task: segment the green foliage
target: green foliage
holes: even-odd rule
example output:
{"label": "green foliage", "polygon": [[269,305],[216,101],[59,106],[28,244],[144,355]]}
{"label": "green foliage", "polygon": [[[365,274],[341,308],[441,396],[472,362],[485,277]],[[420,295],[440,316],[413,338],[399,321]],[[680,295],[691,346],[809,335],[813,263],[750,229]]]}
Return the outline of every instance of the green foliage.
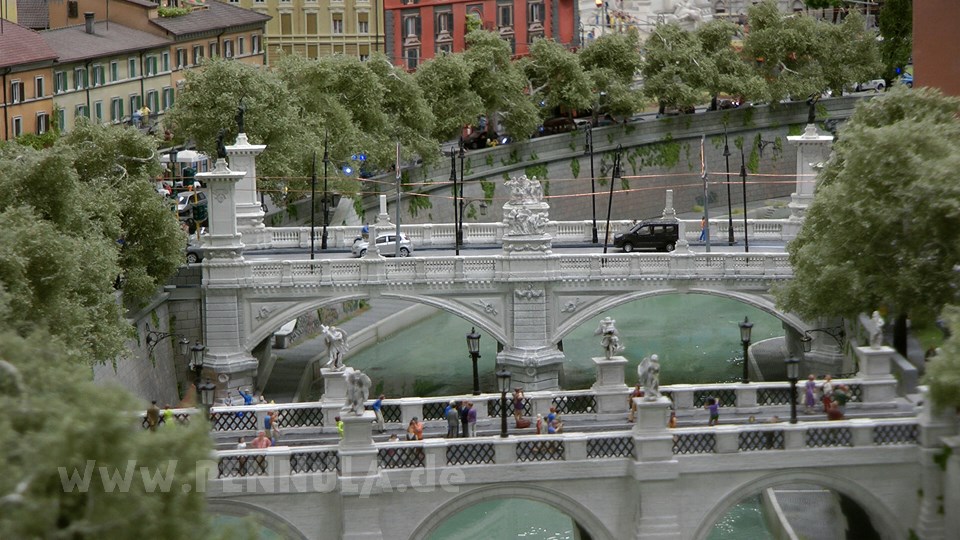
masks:
{"label": "green foliage", "polygon": [[739,33],[738,27],[729,21],[715,19],[697,28],[694,36],[701,50],[701,55],[697,62],[702,68],[698,72],[701,78],[694,83],[709,95],[715,98],[723,94],[731,96],[740,96],[748,99],[761,95],[764,87],[763,81],[757,74],[753,73],[737,51],[732,47],[731,42]]}
{"label": "green foliage", "polygon": [[[152,432],[139,428],[139,419],[132,412],[144,409],[125,392],[115,387],[94,385],[89,379],[89,371],[71,361],[64,345],[55,337],[39,331],[28,339],[7,332],[0,334],[0,347],[8,364],[0,393],[0,406],[9,412],[0,419],[0,437],[5,442],[0,451],[5,473],[0,476],[0,494],[6,496],[19,491],[19,497],[4,502],[6,509],[0,515],[0,536],[7,538],[129,538],[142,536],[171,540],[189,537],[227,537],[226,531],[216,531],[204,515],[205,495],[198,488],[207,471],[197,466],[216,466],[210,459],[211,445],[207,423],[198,414],[188,426],[175,426]],[[62,483],[73,475],[83,476],[88,467],[91,476],[88,490],[69,489]],[[108,489],[103,475],[124,476],[129,469],[129,489]],[[150,479],[170,481],[168,490],[162,481],[151,487]]]}
{"label": "green foliage", "polygon": [[896,76],[898,70],[902,70],[908,63],[912,52],[912,0],[885,0],[881,6],[878,18],[879,34],[884,38],[880,44],[880,51],[881,61],[884,67],[884,78],[888,81],[892,81]]}
{"label": "green foliage", "polygon": [[534,151],[532,151],[529,157],[529,161],[538,161],[539,158],[537,153]]}
{"label": "green foliage", "polygon": [[805,128],[805,124],[793,124],[788,127],[788,136],[799,136],[803,134]]}
{"label": "green foliage", "polygon": [[539,110],[527,94],[527,82],[523,72],[519,65],[511,61],[512,52],[509,44],[500,38],[497,33],[477,30],[466,35],[467,49],[463,56],[469,67],[469,86],[479,97],[487,114],[491,130],[498,112],[502,119],[502,123],[507,133],[519,138],[525,138],[527,134],[533,133],[540,120]]}
{"label": "green foliage", "polygon": [[365,218],[365,214],[363,205],[362,196],[358,194],[359,195],[354,196],[353,202],[353,206],[355,214],[359,217],[360,221],[363,222]]}
{"label": "green foliage", "polygon": [[416,217],[421,210],[427,210],[433,207],[430,197],[426,196],[419,192],[408,195],[408,210],[412,217]]}
{"label": "green foliage", "polygon": [[580,168],[580,163],[578,157],[572,157],[570,164],[572,176],[576,179],[579,178]]}
{"label": "green foliage", "polygon": [[885,305],[900,315],[926,316],[957,300],[958,276],[954,269],[960,260],[960,188],[954,177],[960,164],[960,101],[931,90],[912,91],[896,87],[880,97],[859,104],[835,146],[833,155],[820,175],[816,195],[798,237],[787,246],[795,277],[778,292],[778,305],[810,319],[819,316],[851,316]]}
{"label": "green foliage", "polygon": [[823,74],[824,87],[820,90],[830,90],[839,97],[846,86],[856,82],[874,79],[881,75],[882,67],[878,43],[874,32],[866,30],[863,17],[857,10],[850,10],[840,24],[831,24],[823,22],[816,25],[818,50],[817,55],[819,64]]}
{"label": "green foliage", "polygon": [[520,64],[528,80],[528,95],[535,101],[544,103],[543,108],[547,111],[558,109],[567,110],[588,109],[592,103],[591,84],[587,75],[581,67],[577,54],[569,50],[562,45],[552,40],[537,38],[531,46],[529,56],[522,59]]}
{"label": "green foliage", "polygon": [[[927,363],[924,381],[929,387],[929,396],[935,407],[948,410],[960,408],[960,340],[957,336],[957,332],[953,332],[940,348],[940,352]],[[949,327],[955,329],[960,328],[960,307],[954,306],[947,306],[943,314],[945,321]]]}
{"label": "green foliage", "polygon": [[[525,168],[524,172],[528,178],[533,178],[535,177],[542,182],[548,179],[548,171],[547,166],[543,164],[533,165]],[[544,193],[546,196],[546,191]],[[544,189],[546,190],[546,186]]]}
{"label": "green foliage", "polygon": [[702,97],[703,84],[715,70],[714,64],[705,58],[696,34],[688,32],[675,23],[658,24],[645,44],[645,60],[642,68],[645,95],[659,102],[662,108],[669,106],[684,108],[696,105]]}
{"label": "green foliage", "polygon": [[947,465],[952,454],[952,449],[950,446],[944,445],[940,452],[934,455],[933,461],[937,464],[941,471],[946,471]]}
{"label": "green foliage", "polygon": [[593,93],[592,102],[594,115],[605,113],[621,118],[631,115],[643,106],[642,92],[634,89],[632,83],[642,64],[639,52],[639,35],[632,29],[629,33],[610,33],[597,38],[581,50],[579,54],[580,63],[590,79]]}
{"label": "green foliage", "polygon": [[480,184],[484,194],[484,200],[489,202],[493,200],[496,188],[496,182],[481,180]]}
{"label": "green foliage", "polygon": [[492,154],[491,153],[487,153],[485,157],[485,162],[488,167],[493,167],[494,163],[494,159]]}
{"label": "green foliage", "polygon": [[813,18],[800,14],[786,16],[780,12],[778,5],[774,0],[765,0],[748,9],[750,30],[744,42],[743,54],[753,65],[754,73],[764,80],[765,88],[760,97],[774,104],[790,96],[794,99],[803,99],[811,95],[819,95],[826,86],[823,72],[818,60],[822,47],[818,40],[818,25]]}
{"label": "green foliage", "polygon": [[[470,32],[482,30],[483,25],[481,17],[475,13],[469,13],[465,19],[465,31],[469,34]],[[421,393],[416,395],[422,395]]]}
{"label": "green foliage", "polygon": [[53,146],[59,138],[60,134],[59,129],[51,129],[40,135],[30,133],[24,134],[16,138],[16,142],[20,145],[34,147],[32,148],[39,150]]}
{"label": "green foliage", "polygon": [[183,16],[189,14],[191,11],[191,9],[182,7],[168,7],[160,6],[157,11],[159,16],[166,18],[171,18]]}

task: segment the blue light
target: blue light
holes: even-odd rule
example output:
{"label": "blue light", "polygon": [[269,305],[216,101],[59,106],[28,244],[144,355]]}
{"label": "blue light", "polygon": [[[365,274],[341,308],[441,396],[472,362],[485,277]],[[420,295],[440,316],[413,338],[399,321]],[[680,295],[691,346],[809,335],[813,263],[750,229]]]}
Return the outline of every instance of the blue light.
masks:
{"label": "blue light", "polygon": [[348,165],[344,165],[342,169],[343,173],[346,175],[352,175],[353,171],[352,167]]}
{"label": "blue light", "polygon": [[354,154],[351,156],[351,160],[356,161],[358,158],[356,154]]}
{"label": "blue light", "polygon": [[358,160],[362,162],[366,160],[366,155],[362,153],[358,155]]}

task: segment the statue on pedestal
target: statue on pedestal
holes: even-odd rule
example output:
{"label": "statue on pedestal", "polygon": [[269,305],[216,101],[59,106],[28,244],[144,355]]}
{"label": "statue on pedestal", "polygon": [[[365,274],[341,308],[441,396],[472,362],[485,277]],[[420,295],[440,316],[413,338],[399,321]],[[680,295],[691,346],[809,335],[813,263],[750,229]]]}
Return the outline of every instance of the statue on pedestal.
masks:
{"label": "statue on pedestal", "polygon": [[883,318],[882,318],[877,310],[872,313],[871,320],[874,326],[874,327],[870,329],[869,339],[870,347],[873,349],[880,349],[883,343],[883,329],[885,322]]}
{"label": "statue on pedestal", "polygon": [[361,416],[364,412],[364,402],[367,400],[372,383],[369,377],[360,371],[353,368],[347,367],[343,375],[347,383],[345,404],[341,409],[341,413],[351,413],[357,416]]}
{"label": "statue on pedestal", "polygon": [[654,354],[644,358],[638,367],[639,382],[644,390],[644,399],[651,401],[658,399],[661,395],[659,389],[659,379],[660,367],[658,355]]}
{"label": "statue on pedestal", "polygon": [[216,144],[217,148],[217,155],[218,159],[226,159],[227,157],[226,148],[224,142],[224,140],[226,133],[224,129],[220,129],[217,136],[217,140]]}
{"label": "statue on pedestal", "polygon": [[241,97],[238,107],[235,119],[237,124],[238,130],[238,134],[245,133],[244,121],[245,107],[243,103],[243,99]]}
{"label": "statue on pedestal", "polygon": [[615,320],[608,316],[600,321],[599,327],[594,332],[595,335],[602,335],[601,344],[604,350],[605,358],[609,359],[616,354],[623,351],[624,347],[620,342],[619,335],[615,325]]}
{"label": "statue on pedestal", "polygon": [[347,333],[335,326],[327,326],[321,324],[320,328],[323,335],[328,354],[328,362],[323,366],[335,370],[339,370],[344,368],[342,360],[343,356],[349,349],[347,342]]}

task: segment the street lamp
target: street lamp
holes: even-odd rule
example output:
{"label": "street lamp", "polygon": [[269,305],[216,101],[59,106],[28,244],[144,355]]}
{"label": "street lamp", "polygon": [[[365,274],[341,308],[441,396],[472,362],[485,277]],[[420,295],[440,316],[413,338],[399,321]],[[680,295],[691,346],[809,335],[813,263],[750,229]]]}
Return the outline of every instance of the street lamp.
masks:
{"label": "street lamp", "polygon": [[799,360],[793,356],[785,360],[787,375],[787,377],[790,383],[790,399],[791,411],[790,424],[797,424],[797,394],[796,390],[797,386],[799,367]]}
{"label": "street lamp", "polygon": [[732,246],[735,241],[734,236],[732,212],[731,190],[730,183],[730,171],[729,158],[731,154],[728,145],[728,136],[725,128],[724,135],[724,148],[723,155],[725,159],[727,196],[728,208],[728,245]]}
{"label": "street lamp", "polygon": [[457,231],[458,217],[457,185],[456,162],[456,152],[452,148],[450,151],[451,166],[450,175],[450,179],[452,187],[454,214],[455,240],[455,255],[459,256],[459,240]]}
{"label": "street lamp", "polygon": [[502,367],[496,374],[498,384],[501,394],[500,402],[501,422],[501,437],[507,437],[507,416],[506,393],[510,389],[511,379],[511,372]]}
{"label": "street lamp", "polygon": [[596,205],[595,198],[596,194],[595,183],[593,142],[592,133],[592,124],[586,127],[585,136],[585,153],[588,153],[590,157],[591,194],[592,220],[592,243],[598,244],[598,233],[596,219]]}
{"label": "street lamp", "polygon": [[[328,138],[325,130],[323,162],[324,165],[323,170],[324,218],[322,231],[321,246],[321,250],[327,250],[328,242],[328,233],[327,229],[328,223],[328,165],[330,161],[328,150]],[[313,234],[311,230],[311,240],[312,242]]]}
{"label": "street lamp", "polygon": [[622,184],[621,171],[622,145],[618,145],[615,156],[612,172],[608,200],[608,204],[605,231],[605,237],[603,253],[606,254],[609,240],[610,238],[610,223],[612,208],[612,196],[613,194],[615,181],[620,177]]}
{"label": "street lamp", "polygon": [[204,354],[206,347],[198,341],[190,348],[191,356],[191,360],[188,368],[195,373],[196,379],[196,385],[199,389],[199,383],[202,372],[204,360]]}
{"label": "street lamp", "polygon": [[147,333],[146,340],[148,357],[152,355],[157,344],[161,341],[168,338],[179,337],[178,344],[178,350],[181,356],[186,356],[188,351],[189,341],[188,339],[180,334],[174,333],[167,333],[150,330],[149,326],[147,326]]}
{"label": "street lamp", "polygon": [[747,177],[747,172],[745,166],[745,159],[743,145],[741,145],[741,167],[740,174],[742,181],[743,212],[744,216],[743,218],[744,224],[744,236],[745,252],[749,252],[748,230],[747,215],[746,181]]}
{"label": "street lamp", "polygon": [[472,327],[470,333],[466,335],[466,339],[470,356],[472,361],[473,373],[473,395],[480,395],[479,377],[478,370],[478,360],[480,356],[479,352],[480,348],[480,341],[481,335],[475,331],[475,327]]}
{"label": "street lamp", "polygon": [[754,324],[750,322],[746,316],[743,322],[738,323],[740,330],[740,335],[744,353],[743,360],[744,364],[743,371],[742,383],[749,383],[749,371],[748,352],[751,341],[751,334]]}
{"label": "street lamp", "polygon": [[460,161],[459,194],[459,221],[457,225],[457,237],[456,239],[458,246],[463,244],[463,234],[462,232],[464,208],[464,169],[465,151],[462,138],[460,142],[458,156]]}
{"label": "street lamp", "polygon": [[216,388],[216,385],[207,380],[198,386],[198,391],[202,405],[209,412],[210,407],[213,406]]}

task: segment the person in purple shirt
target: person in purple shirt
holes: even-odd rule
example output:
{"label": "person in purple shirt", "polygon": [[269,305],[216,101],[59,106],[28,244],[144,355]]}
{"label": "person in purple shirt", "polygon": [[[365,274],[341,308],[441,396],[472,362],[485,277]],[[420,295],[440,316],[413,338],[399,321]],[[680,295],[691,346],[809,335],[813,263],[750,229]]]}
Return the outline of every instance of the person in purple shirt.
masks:
{"label": "person in purple shirt", "polygon": [[709,411],[709,420],[708,425],[713,426],[717,425],[719,420],[719,402],[714,398],[712,397],[707,400],[705,408]]}
{"label": "person in purple shirt", "polygon": [[476,437],[477,421],[477,411],[472,402],[467,402],[468,411],[467,415],[468,427],[468,437]]}

